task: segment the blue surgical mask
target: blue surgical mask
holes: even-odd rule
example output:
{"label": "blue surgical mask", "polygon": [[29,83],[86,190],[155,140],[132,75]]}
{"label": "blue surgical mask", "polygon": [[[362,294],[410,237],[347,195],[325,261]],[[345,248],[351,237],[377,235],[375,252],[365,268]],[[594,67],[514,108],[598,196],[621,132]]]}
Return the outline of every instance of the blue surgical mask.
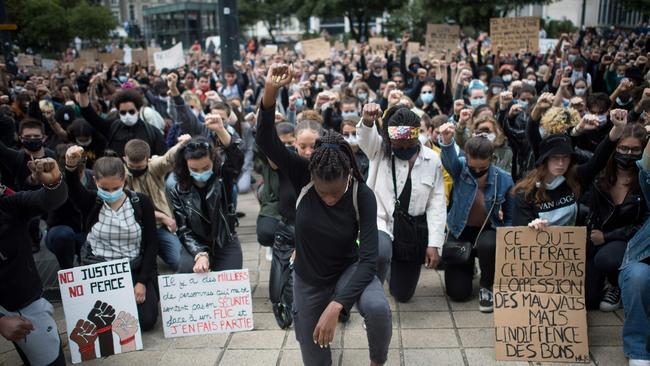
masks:
{"label": "blue surgical mask", "polygon": [[359,117],[358,113],[355,111],[352,111],[348,112],[342,112],[341,115],[343,119],[358,119]]}
{"label": "blue surgical mask", "polygon": [[502,80],[506,83],[510,83],[508,82],[512,81],[512,76],[511,74],[507,74],[502,76]]}
{"label": "blue surgical mask", "polygon": [[118,79],[122,84],[128,81],[128,78],[125,76],[118,76]]}
{"label": "blue surgical mask", "polygon": [[366,101],[368,97],[368,93],[366,92],[359,92],[358,91],[357,96],[362,102]]}
{"label": "blue surgical mask", "polygon": [[474,99],[470,100],[470,103],[473,108],[477,108],[478,106],[486,104],[486,99],[484,98],[477,98],[479,99]]}
{"label": "blue surgical mask", "polygon": [[118,190],[111,192],[106,191],[98,187],[97,194],[98,197],[105,202],[109,204],[118,201],[121,197],[123,193],[123,188],[118,189]]}
{"label": "blue surgical mask", "polygon": [[298,108],[302,108],[304,103],[304,99],[300,98],[297,98],[295,102],[295,107]]}
{"label": "blue surgical mask", "polygon": [[601,126],[605,124],[606,123],[608,119],[606,114],[599,114],[595,116],[598,118],[598,121]]}
{"label": "blue surgical mask", "polygon": [[432,93],[424,93],[420,95],[420,97],[423,103],[427,105],[431,104],[433,101],[434,97]]}
{"label": "blue surgical mask", "polygon": [[625,102],[619,97],[616,98],[616,103],[620,106],[624,106],[630,103],[632,100],[631,98],[626,101],[628,102]]}
{"label": "blue surgical mask", "polygon": [[519,105],[524,109],[526,109],[528,105],[528,101],[522,100],[517,100],[517,103],[515,103]]}
{"label": "blue surgical mask", "polygon": [[212,177],[213,173],[212,169],[200,173],[190,170],[190,174],[193,179],[198,182],[206,182]]}

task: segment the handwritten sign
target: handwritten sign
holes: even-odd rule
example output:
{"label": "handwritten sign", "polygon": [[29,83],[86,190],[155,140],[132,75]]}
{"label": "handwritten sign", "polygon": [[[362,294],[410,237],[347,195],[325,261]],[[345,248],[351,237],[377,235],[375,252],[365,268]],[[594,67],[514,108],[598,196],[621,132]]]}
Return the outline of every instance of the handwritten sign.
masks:
{"label": "handwritten sign", "polygon": [[165,338],[217,333],[239,332],[253,329],[253,319],[252,300],[248,269],[244,269],[198,274],[187,274],[165,275],[158,277],[161,301],[161,310]]}
{"label": "handwritten sign", "polygon": [[589,362],[585,299],[586,227],[551,227],[539,232],[527,227],[497,228],[497,238],[494,294],[495,348],[497,360],[516,360],[554,362]]}
{"label": "handwritten sign", "polygon": [[28,67],[33,66],[35,65],[34,60],[34,56],[29,55],[25,54],[18,54],[17,57],[17,66],[20,67]]}
{"label": "handwritten sign", "polygon": [[185,61],[182,42],[180,42],[171,48],[164,51],[156,52],[154,55],[154,61],[156,69],[161,70],[165,68],[170,69],[174,69],[185,65]]}
{"label": "handwritten sign", "polygon": [[385,38],[381,37],[370,37],[368,40],[368,44],[371,50],[376,51],[383,51],[387,49],[388,47],[388,42]]}
{"label": "handwritten sign", "polygon": [[311,61],[318,60],[324,60],[330,58],[330,47],[329,43],[322,37],[314,39],[306,40],[301,41],[302,52],[304,53],[306,59]]}
{"label": "handwritten sign", "polygon": [[69,345],[72,362],[77,363],[111,355],[143,349],[129,261],[123,259],[58,271],[58,278],[68,334],[70,340]]}
{"label": "handwritten sign", "polygon": [[79,52],[79,58],[80,58],[89,62],[89,63],[93,63],[97,60],[98,56],[98,53],[96,49],[84,49]]}
{"label": "handwritten sign", "polygon": [[550,49],[550,51],[554,50],[557,44],[558,40],[559,39],[544,39],[540,38],[539,41],[539,52],[543,54],[546,54]]}
{"label": "handwritten sign", "polygon": [[266,45],[262,50],[261,54],[263,55],[261,56],[267,56],[267,57],[271,56],[275,56],[278,52],[278,46],[276,45]]}
{"label": "handwritten sign", "polygon": [[425,39],[426,43],[427,53],[432,53],[435,55],[440,55],[443,53],[448,53],[457,49],[458,45],[460,28],[458,25],[436,24],[427,24],[427,30]]}
{"label": "handwritten sign", "polygon": [[540,19],[537,17],[513,17],[509,18],[490,18],[490,37],[493,45],[502,45],[503,51],[513,53],[519,52],[520,49],[526,49],[532,53],[537,53],[539,49],[539,41]]}

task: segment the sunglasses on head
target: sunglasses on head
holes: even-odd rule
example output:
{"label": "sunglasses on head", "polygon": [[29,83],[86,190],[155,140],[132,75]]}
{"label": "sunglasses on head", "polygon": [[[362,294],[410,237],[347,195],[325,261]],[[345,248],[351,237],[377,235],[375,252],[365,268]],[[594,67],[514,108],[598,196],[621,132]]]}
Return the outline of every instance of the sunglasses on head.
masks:
{"label": "sunglasses on head", "polygon": [[121,110],[119,111],[120,115],[126,115],[127,113],[133,115],[135,115],[137,112],[138,111],[134,109],[130,109],[128,110]]}
{"label": "sunglasses on head", "polygon": [[188,149],[193,150],[208,150],[210,149],[210,145],[208,142],[202,141],[204,142],[188,142],[186,146],[187,146]]}

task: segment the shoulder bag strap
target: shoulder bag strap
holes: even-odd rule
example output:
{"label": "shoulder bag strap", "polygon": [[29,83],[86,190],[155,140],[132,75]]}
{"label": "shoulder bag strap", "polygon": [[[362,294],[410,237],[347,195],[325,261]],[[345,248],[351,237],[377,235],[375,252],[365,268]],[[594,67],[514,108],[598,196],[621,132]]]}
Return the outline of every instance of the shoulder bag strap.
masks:
{"label": "shoulder bag strap", "polygon": [[355,210],[357,222],[360,227],[360,217],[358,205],[358,191],[359,183],[357,179],[353,179],[353,205]]}
{"label": "shoulder bag strap", "polygon": [[497,185],[498,171],[495,175],[494,184],[494,195],[491,207],[481,228],[476,238],[472,247],[473,249],[475,248],[479,238],[487,223],[488,222],[496,204],[497,196]]}
{"label": "shoulder bag strap", "polygon": [[296,209],[297,209],[302,199],[308,191],[313,185],[313,181],[310,181],[309,183],[302,188],[300,193],[296,201],[296,206],[295,204]]}

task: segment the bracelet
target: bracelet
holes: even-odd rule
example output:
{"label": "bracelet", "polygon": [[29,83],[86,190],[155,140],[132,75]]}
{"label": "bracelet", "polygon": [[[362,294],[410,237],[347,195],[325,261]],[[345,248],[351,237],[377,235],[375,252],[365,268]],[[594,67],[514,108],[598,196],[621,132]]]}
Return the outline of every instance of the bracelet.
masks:
{"label": "bracelet", "polygon": [[95,348],[95,344],[93,343],[85,347],[81,348],[79,348],[79,352],[82,353],[87,353]]}
{"label": "bracelet", "polygon": [[60,186],[60,185],[63,181],[63,174],[60,173],[59,181],[54,184],[48,184],[50,185],[43,184],[43,187],[46,189],[50,190],[54,190]]}
{"label": "bracelet", "polygon": [[209,259],[209,256],[207,252],[201,252],[197,254],[194,259],[195,263],[199,258],[204,257],[205,257]]}
{"label": "bracelet", "polygon": [[98,335],[109,331],[112,329],[112,324],[110,324],[105,327],[97,330],[96,331],[96,332]]}
{"label": "bracelet", "polygon": [[135,340],[135,335],[134,335],[132,336],[131,336],[122,340],[120,340],[120,345],[125,345]]}

